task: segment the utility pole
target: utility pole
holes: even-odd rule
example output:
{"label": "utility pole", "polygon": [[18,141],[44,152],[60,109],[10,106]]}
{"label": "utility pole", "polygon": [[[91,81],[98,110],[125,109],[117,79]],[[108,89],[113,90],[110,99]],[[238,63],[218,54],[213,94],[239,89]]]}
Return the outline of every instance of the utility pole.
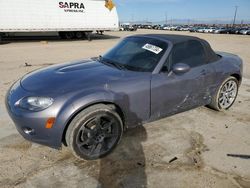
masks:
{"label": "utility pole", "polygon": [[165,13],[165,23],[167,26],[168,19],[168,15],[166,11]]}
{"label": "utility pole", "polygon": [[233,27],[234,27],[237,15],[238,6],[235,6],[235,12],[233,22]]}

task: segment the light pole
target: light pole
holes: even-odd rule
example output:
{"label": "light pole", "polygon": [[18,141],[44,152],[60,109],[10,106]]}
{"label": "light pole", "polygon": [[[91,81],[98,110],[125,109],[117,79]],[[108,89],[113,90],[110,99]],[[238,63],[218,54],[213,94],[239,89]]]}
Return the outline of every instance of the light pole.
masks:
{"label": "light pole", "polygon": [[238,6],[235,6],[235,12],[233,22],[233,27],[234,27],[237,15]]}

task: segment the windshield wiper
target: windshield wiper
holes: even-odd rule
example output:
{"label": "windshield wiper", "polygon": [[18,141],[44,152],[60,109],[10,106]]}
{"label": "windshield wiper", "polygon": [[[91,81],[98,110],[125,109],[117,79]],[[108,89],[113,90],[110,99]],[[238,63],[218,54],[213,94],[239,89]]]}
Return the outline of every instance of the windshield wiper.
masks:
{"label": "windshield wiper", "polygon": [[122,64],[111,61],[112,60],[105,59],[101,56],[99,56],[99,61],[102,63],[113,66],[114,67],[119,69],[120,70],[127,70],[126,66]]}
{"label": "windshield wiper", "polygon": [[124,65],[117,63],[109,61],[108,62],[108,63],[121,70],[127,70],[127,69]]}

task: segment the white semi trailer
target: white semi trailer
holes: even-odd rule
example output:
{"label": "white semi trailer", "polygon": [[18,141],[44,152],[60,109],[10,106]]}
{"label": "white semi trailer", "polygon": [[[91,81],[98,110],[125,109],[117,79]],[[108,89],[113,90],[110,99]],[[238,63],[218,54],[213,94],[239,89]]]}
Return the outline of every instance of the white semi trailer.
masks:
{"label": "white semi trailer", "polygon": [[119,22],[116,8],[111,0],[60,0],[0,0],[0,40],[2,37],[15,36],[32,36],[37,35],[41,36],[58,35],[62,38],[70,39],[75,38],[81,39],[86,35],[90,40],[90,34],[94,31],[99,31],[101,32],[111,30],[118,30],[119,26]]}

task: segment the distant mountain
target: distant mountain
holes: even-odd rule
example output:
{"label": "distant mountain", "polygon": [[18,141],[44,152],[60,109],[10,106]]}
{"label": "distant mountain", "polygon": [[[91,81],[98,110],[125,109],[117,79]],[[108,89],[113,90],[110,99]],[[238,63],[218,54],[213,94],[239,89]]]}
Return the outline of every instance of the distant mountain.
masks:
{"label": "distant mountain", "polygon": [[[137,24],[142,24],[155,25],[157,24],[162,25],[167,23],[169,25],[178,25],[183,24],[181,25],[198,24],[232,24],[233,22],[233,20],[225,19],[170,19],[166,21],[151,21],[153,22],[147,21],[133,21],[135,22],[125,21],[127,22],[126,23]],[[242,24],[240,23],[246,24],[250,24],[250,20],[236,20],[236,24]],[[120,23],[125,23],[124,21]]]}

